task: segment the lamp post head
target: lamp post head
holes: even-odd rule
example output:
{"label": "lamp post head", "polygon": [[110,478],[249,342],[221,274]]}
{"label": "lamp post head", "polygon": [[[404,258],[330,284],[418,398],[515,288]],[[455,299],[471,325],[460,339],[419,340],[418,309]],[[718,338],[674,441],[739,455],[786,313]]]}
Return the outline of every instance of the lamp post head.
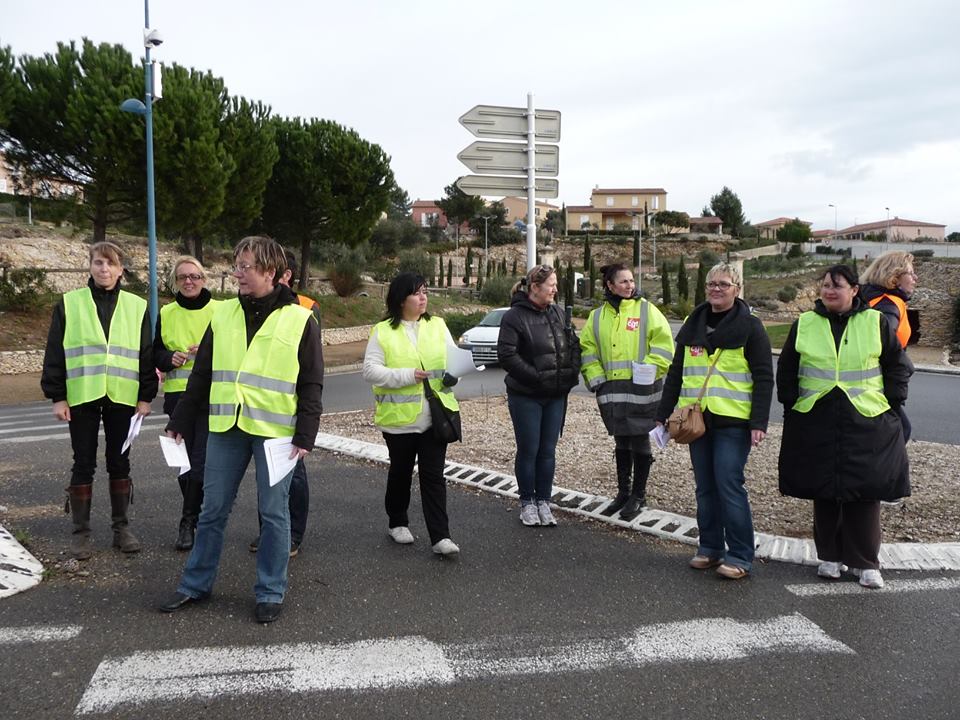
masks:
{"label": "lamp post head", "polygon": [[146,106],[141,100],[133,98],[128,98],[121,103],[120,107],[121,111],[128,112],[140,115],[146,115]]}

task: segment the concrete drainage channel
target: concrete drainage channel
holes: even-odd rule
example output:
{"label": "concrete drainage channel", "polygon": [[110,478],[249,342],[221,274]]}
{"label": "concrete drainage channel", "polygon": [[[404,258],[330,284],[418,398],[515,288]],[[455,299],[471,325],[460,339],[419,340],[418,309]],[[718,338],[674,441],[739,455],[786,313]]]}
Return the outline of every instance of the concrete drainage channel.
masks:
{"label": "concrete drainage channel", "polygon": [[[695,519],[659,510],[648,508],[630,522],[602,514],[612,499],[555,486],[552,501],[560,510],[612,525],[695,546],[698,535]],[[881,546],[880,556],[881,568],[891,570],[960,570],[960,543],[886,543]],[[444,475],[450,481],[514,499],[519,499],[516,480],[514,476],[447,460]],[[818,564],[815,546],[812,540],[757,533],[756,558],[805,565]],[[316,439],[316,447],[344,454],[355,458],[388,464],[389,456],[385,446],[319,432]]]}

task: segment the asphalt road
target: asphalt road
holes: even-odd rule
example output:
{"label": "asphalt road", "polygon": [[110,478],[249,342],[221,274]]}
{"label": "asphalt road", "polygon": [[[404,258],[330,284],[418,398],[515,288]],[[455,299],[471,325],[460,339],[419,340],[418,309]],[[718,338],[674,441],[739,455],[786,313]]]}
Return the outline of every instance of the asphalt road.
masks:
{"label": "asphalt road", "polygon": [[[83,564],[86,577],[55,571],[38,588],[0,601],[0,714],[4,719],[69,717],[164,718],[499,718],[649,717],[654,718],[956,718],[959,699],[960,616],[956,576],[887,572],[888,591],[864,591],[848,579],[835,584],[817,581],[811,568],[763,563],[747,581],[729,582],[685,567],[690,549],[561,515],[558,529],[523,528],[513,501],[450,487],[451,533],[463,550],[458,561],[439,559],[430,552],[417,499],[412,505],[413,546],[396,546],[387,536],[382,500],[385,469],[314,452],[308,459],[312,514],[302,554],[291,562],[291,584],[283,616],[272,626],[252,622],[254,559],[245,546],[256,531],[255,492],[249,475],[239,493],[214,598],[172,616],[158,614],[154,605],[173,589],[185,556],[172,550],[180,495],[155,446],[144,444],[134,448],[135,528],[144,542],[144,552],[127,558],[110,549],[105,484],[99,477],[94,494],[95,557]],[[69,449],[67,440],[3,444],[0,459],[0,496],[30,536],[29,544],[47,561],[61,559],[69,524],[59,509]],[[28,628],[63,631],[59,639],[15,641]],[[851,590],[850,594],[803,596],[799,589]],[[955,586],[923,586],[933,578]]]}

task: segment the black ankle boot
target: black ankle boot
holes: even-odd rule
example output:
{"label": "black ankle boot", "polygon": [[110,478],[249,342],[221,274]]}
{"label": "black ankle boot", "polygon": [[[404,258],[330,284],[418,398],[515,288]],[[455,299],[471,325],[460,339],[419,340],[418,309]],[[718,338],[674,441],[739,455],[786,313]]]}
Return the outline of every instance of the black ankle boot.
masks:
{"label": "black ankle boot", "polygon": [[193,546],[197,519],[183,516],[180,521],[177,539],[175,543],[175,549],[179,551],[189,551]]}
{"label": "black ankle boot", "polygon": [[626,521],[630,521],[639,515],[642,510],[647,505],[645,492],[648,478],[653,459],[650,455],[638,455],[633,455],[634,474],[633,487],[628,501],[620,513],[620,518]]}
{"label": "black ankle boot", "polygon": [[610,516],[621,510],[628,501],[630,496],[630,487],[632,464],[632,455],[629,449],[618,449],[615,449],[615,456],[617,471],[618,492],[615,498],[607,508],[603,511],[604,515]]}

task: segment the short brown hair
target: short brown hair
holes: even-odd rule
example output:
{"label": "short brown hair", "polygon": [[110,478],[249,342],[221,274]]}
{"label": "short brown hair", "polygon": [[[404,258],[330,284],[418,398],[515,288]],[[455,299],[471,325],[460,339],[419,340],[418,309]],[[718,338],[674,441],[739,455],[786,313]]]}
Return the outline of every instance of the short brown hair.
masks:
{"label": "short brown hair", "polygon": [[108,259],[113,263],[121,267],[123,266],[123,252],[119,246],[109,241],[99,241],[90,246],[88,255],[89,262],[92,262],[97,255]]}
{"label": "short brown hair", "polygon": [[889,290],[898,286],[901,276],[914,267],[914,256],[908,252],[900,251],[889,251],[878,256],[863,272],[860,276],[861,283],[875,285]]}
{"label": "short brown hair", "polygon": [[245,251],[249,251],[253,256],[257,268],[262,271],[274,271],[273,284],[277,285],[287,268],[285,250],[279,243],[267,236],[247,236],[238,243],[234,251],[234,260]]}

